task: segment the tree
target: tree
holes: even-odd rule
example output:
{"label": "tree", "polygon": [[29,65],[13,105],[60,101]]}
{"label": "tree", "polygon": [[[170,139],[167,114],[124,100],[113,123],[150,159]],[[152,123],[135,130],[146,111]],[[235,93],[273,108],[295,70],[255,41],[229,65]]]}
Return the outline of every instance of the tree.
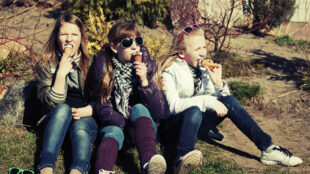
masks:
{"label": "tree", "polygon": [[253,15],[254,19],[253,23],[255,24],[254,27],[260,24],[264,23],[264,25],[258,28],[261,30],[261,29],[265,29],[269,30],[275,27],[279,27],[282,23],[289,22],[289,21],[293,15],[295,10],[295,1],[297,0],[250,0],[249,5],[250,8],[251,6],[251,11]]}

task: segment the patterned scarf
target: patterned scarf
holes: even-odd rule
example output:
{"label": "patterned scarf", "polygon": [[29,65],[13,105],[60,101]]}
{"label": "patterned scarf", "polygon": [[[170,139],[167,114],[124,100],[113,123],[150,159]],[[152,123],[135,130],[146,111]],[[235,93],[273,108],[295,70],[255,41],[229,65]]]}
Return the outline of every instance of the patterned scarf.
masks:
{"label": "patterned scarf", "polygon": [[190,66],[189,67],[192,73],[194,81],[194,94],[192,95],[196,95],[200,90],[202,86],[202,82],[201,71],[199,68],[194,68]]}
{"label": "patterned scarf", "polygon": [[134,74],[135,73],[134,69],[134,65],[130,62],[129,62],[122,64],[116,57],[116,55],[112,55],[112,63],[114,70],[113,80],[114,82],[114,97],[117,110],[126,118],[128,118],[129,114],[128,110],[129,100],[130,93],[131,93],[135,85],[137,85],[138,80]]}

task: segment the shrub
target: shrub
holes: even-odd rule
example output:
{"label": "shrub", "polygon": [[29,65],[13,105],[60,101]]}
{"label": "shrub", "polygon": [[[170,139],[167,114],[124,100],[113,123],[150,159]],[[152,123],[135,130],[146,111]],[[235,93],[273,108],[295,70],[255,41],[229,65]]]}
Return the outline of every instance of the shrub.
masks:
{"label": "shrub", "polygon": [[150,55],[152,59],[155,59],[167,53],[168,52],[168,48],[165,45],[166,40],[167,36],[166,35],[162,35],[161,38],[154,37],[150,36],[148,37],[144,37],[144,45],[148,48]]}
{"label": "shrub", "polygon": [[[3,84],[8,83],[12,80],[16,78],[21,78],[27,81],[28,81],[34,78],[33,74],[33,70],[32,70],[34,65],[32,63],[34,62],[30,62],[28,61],[33,61],[33,59],[28,60],[29,56],[29,52],[27,51],[23,53],[11,52],[10,52],[7,57],[0,61],[0,87],[2,83]],[[10,80],[6,77],[12,77],[11,80]]]}
{"label": "shrub", "polygon": [[310,49],[310,41],[302,40],[295,40],[289,36],[287,35],[285,36],[283,36],[275,38],[275,43],[281,46],[296,47],[296,49],[302,48],[303,49]]}
{"label": "shrub", "polygon": [[263,24],[265,24],[259,28],[261,29],[265,29],[263,28],[271,29],[271,28],[280,26],[282,22],[289,22],[289,21],[293,15],[295,10],[295,0],[254,0],[252,1],[251,1],[253,9],[252,8],[252,13],[254,17],[254,19],[253,23],[258,25]]}
{"label": "shrub", "polygon": [[253,68],[250,61],[246,61],[238,57],[238,55],[234,53],[231,53],[227,51],[223,51],[221,52],[220,52],[211,58],[214,60],[214,61],[221,64],[223,68],[223,77],[226,78],[230,77],[247,76],[251,75],[251,71]]}
{"label": "shrub", "polygon": [[96,11],[98,6],[102,7],[104,10],[104,15],[106,16],[108,21],[121,19],[127,21],[135,21],[140,24],[146,25],[150,27],[154,27],[158,21],[164,21],[169,14],[168,7],[170,1],[164,0],[139,0],[135,1],[117,0],[100,0],[96,1],[92,0],[68,0],[67,5],[69,6],[69,10],[78,15],[84,21],[89,12]]}
{"label": "shrub", "polygon": [[237,98],[240,102],[244,102],[248,99],[250,99],[256,96],[261,93],[261,90],[259,85],[250,85],[243,82],[235,81],[231,83],[230,82],[230,87],[232,91],[232,95]]}
{"label": "shrub", "polygon": [[95,55],[99,52],[103,45],[104,44],[108,42],[108,40],[107,36],[110,29],[112,27],[110,22],[106,22],[106,19],[103,13],[103,10],[99,5],[97,9],[98,14],[97,15],[92,12],[89,13],[87,17],[86,26],[87,31],[88,35],[88,40],[87,47],[89,51],[90,54]]}

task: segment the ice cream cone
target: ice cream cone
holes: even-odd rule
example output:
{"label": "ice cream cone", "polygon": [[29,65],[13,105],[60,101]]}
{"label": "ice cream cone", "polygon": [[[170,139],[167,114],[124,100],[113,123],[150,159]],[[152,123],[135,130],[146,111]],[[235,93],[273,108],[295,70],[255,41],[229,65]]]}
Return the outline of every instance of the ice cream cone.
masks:
{"label": "ice cream cone", "polygon": [[142,62],[142,54],[140,52],[138,55],[137,53],[134,57],[134,61],[141,62]]}
{"label": "ice cream cone", "polygon": [[220,66],[221,65],[212,62],[208,60],[205,59],[201,61],[201,66],[204,67],[208,67],[219,68]]}
{"label": "ice cream cone", "polygon": [[65,45],[64,48],[64,54],[69,55],[71,52],[73,48],[72,45]]}

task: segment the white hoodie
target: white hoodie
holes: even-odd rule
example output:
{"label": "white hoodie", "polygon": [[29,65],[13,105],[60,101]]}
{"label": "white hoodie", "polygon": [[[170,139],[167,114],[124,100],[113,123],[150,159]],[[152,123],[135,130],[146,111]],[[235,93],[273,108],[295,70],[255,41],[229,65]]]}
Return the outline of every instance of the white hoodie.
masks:
{"label": "white hoodie", "polygon": [[204,112],[207,110],[213,110],[215,101],[216,101],[218,96],[225,96],[230,95],[228,86],[224,81],[224,87],[221,89],[215,87],[212,82],[206,69],[201,67],[202,75],[202,86],[199,92],[194,96],[194,84],[193,75],[186,61],[182,59],[176,59],[172,65],[162,72],[163,86],[163,92],[166,99],[166,116],[168,117],[172,114],[176,114],[180,113],[189,108],[195,106],[199,107],[202,112]]}

